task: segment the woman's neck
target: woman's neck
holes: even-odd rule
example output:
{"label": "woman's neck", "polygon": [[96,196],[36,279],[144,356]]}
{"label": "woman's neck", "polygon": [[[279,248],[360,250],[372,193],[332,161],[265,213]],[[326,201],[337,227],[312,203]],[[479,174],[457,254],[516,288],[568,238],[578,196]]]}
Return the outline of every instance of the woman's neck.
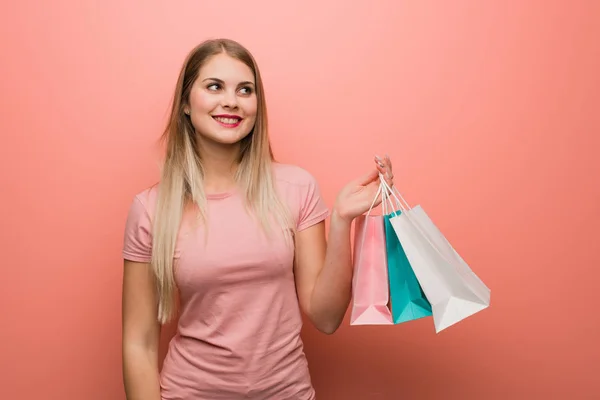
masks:
{"label": "woman's neck", "polygon": [[235,188],[236,184],[235,179],[236,172],[239,165],[238,160],[240,148],[239,144],[231,145],[225,145],[213,143],[202,143],[199,149],[204,175],[204,189],[207,194],[228,192]]}

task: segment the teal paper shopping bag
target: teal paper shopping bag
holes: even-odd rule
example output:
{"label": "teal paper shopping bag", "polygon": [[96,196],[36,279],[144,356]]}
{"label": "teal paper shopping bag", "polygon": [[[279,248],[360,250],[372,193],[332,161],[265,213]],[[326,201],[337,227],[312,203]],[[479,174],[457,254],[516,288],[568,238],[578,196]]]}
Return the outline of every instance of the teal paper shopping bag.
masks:
{"label": "teal paper shopping bag", "polygon": [[432,308],[423,291],[416,277],[399,240],[391,223],[390,218],[400,215],[401,211],[395,211],[384,216],[385,231],[386,239],[386,248],[388,264],[388,273],[390,289],[390,297],[393,322],[397,324],[433,315],[432,314]]}

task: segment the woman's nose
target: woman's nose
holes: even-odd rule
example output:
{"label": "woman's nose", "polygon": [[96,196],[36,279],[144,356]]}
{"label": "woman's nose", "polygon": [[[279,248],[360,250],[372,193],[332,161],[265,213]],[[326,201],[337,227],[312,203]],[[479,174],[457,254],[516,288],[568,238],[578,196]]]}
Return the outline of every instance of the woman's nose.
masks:
{"label": "woman's nose", "polygon": [[237,106],[237,97],[236,93],[232,93],[229,91],[225,91],[223,95],[222,101],[222,105],[223,107],[232,108],[236,108]]}

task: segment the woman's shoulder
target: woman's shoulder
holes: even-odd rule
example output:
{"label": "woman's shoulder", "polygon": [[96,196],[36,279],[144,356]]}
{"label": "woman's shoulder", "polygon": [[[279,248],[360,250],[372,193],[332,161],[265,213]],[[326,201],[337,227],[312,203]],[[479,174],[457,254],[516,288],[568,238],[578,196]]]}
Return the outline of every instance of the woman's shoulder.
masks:
{"label": "woman's shoulder", "polygon": [[138,192],[133,195],[133,201],[132,208],[140,208],[144,210],[149,215],[153,215],[154,210],[157,202],[158,194],[158,183],[156,183]]}
{"label": "woman's shoulder", "polygon": [[295,217],[297,221],[297,229],[300,231],[326,218],[329,214],[329,210],[321,194],[320,188],[313,174],[306,169],[296,165],[278,163],[274,165],[275,181],[284,196],[295,213]]}

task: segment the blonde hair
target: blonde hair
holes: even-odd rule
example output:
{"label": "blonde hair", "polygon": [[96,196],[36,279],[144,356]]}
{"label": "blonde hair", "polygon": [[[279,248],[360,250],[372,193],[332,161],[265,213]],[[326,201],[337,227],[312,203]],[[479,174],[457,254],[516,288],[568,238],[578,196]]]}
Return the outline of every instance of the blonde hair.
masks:
{"label": "blonde hair", "polygon": [[237,42],[226,39],[216,39],[203,42],[189,53],[182,67],[176,86],[172,104],[171,114],[162,138],[166,146],[166,152],[159,185],[157,205],[153,223],[152,257],[151,262],[156,281],[158,296],[158,319],[160,323],[167,323],[175,314],[174,254],[178,233],[182,219],[188,207],[197,208],[199,219],[206,221],[205,205],[206,197],[203,188],[203,171],[202,160],[198,152],[196,133],[190,119],[184,112],[184,108],[187,104],[192,86],[199,74],[200,68],[214,55],[224,53],[245,63],[254,73],[257,102],[257,113],[255,125],[251,131],[240,143],[239,165],[235,178],[245,198],[248,209],[256,215],[267,234],[271,232],[270,224],[274,221],[281,229],[288,240],[294,235],[292,219],[288,209],[277,194],[272,173],[274,158],[268,135],[267,112],[263,85],[257,64],[250,52]]}

